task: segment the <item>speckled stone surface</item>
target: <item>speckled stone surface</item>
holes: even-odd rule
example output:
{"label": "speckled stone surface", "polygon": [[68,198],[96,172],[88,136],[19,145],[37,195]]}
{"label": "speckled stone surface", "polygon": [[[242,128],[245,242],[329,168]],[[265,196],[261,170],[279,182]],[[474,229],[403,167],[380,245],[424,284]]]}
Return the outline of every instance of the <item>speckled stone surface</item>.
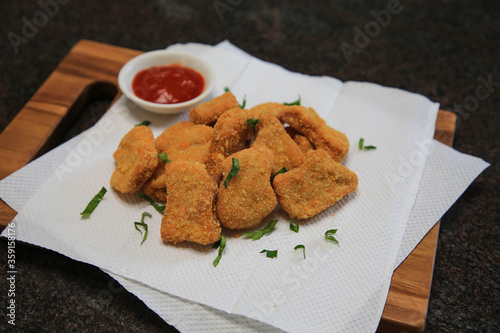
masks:
{"label": "speckled stone surface", "polygon": [[[251,54],[294,71],[315,75],[328,75],[344,80],[370,81],[422,94],[459,114],[454,146],[457,150],[480,157],[493,164],[470,187],[442,219],[425,332],[500,332],[499,287],[499,238],[500,124],[500,1],[401,0],[399,7],[389,7],[395,1],[305,1],[301,2],[233,0],[199,1],[106,1],[59,0],[46,21],[39,21],[38,31],[26,31],[26,43],[10,43],[9,32],[22,37],[25,21],[41,20],[42,5],[56,0],[0,2],[0,131],[9,123],[78,40],[88,39],[145,51],[165,47],[172,43],[195,42],[214,44],[226,39]],[[53,252],[20,244],[16,248],[17,279],[16,284],[16,328],[21,332],[62,331],[88,332],[103,331],[148,332],[177,332],[138,299],[97,268],[71,260]],[[104,99],[89,105],[63,139],[68,139],[94,123],[105,110],[109,101]],[[0,242],[0,293],[1,305],[0,330],[10,329],[5,312],[8,285],[6,281],[7,243],[3,238]],[[392,13],[377,30],[374,13],[390,9]],[[356,38],[356,29],[369,29],[369,39]],[[341,47],[347,44],[358,47],[347,58]],[[477,97],[477,91],[485,93],[483,80],[490,81],[488,96]],[[230,8],[219,15],[214,6],[225,2]]]}

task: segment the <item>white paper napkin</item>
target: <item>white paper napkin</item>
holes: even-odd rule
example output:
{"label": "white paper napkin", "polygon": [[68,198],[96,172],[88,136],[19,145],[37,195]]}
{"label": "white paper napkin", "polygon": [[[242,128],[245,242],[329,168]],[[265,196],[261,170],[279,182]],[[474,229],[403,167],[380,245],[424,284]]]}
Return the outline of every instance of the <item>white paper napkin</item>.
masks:
{"label": "white paper napkin", "polygon": [[418,244],[423,237],[446,212],[476,178],[480,174],[487,168],[490,164],[479,158],[461,153],[435,140],[434,139],[429,147],[430,153],[421,183],[418,195],[405,231],[396,263],[396,269]]}
{"label": "white paper napkin", "polygon": [[[211,266],[217,252],[205,247],[164,245],[159,236],[160,216],[140,199],[110,191],[89,220],[81,220],[78,214],[102,185],[107,185],[114,166],[111,156],[122,136],[134,125],[146,119],[152,121],[151,127],[157,136],[167,126],[187,118],[187,114],[169,117],[154,115],[141,110],[122,99],[91,129],[1,182],[0,196],[20,213],[15,218],[17,239],[55,250],[75,259],[94,264],[115,276],[169,322],[181,330],[196,331],[196,326],[206,332],[208,327],[250,327],[260,331],[276,327],[289,331],[320,330],[326,327],[342,331],[374,331],[380,318],[398,253],[414,247],[427,231],[407,232],[404,250],[400,245],[421,181],[428,154],[423,148],[431,142],[438,106],[421,96],[372,84],[349,82],[345,84],[329,77],[311,77],[286,71],[280,67],[251,57],[226,42],[216,47],[194,44],[172,46],[202,56],[213,65],[217,75],[215,96],[228,85],[240,100],[246,95],[249,106],[268,101],[292,101],[300,94],[304,105],[313,106],[333,126],[349,136],[352,147],[345,164],[359,175],[360,185],[357,191],[320,215],[302,224],[300,234],[289,232],[287,215],[278,210],[265,221],[275,217],[281,220],[273,234],[258,241],[231,237],[218,268]],[[435,210],[444,212],[487,164],[450,154],[450,158],[460,159],[475,166],[452,195]],[[148,240],[140,246],[141,235],[132,227],[145,209],[153,212]],[[324,241],[324,231],[337,227],[340,246]],[[360,137],[379,148],[375,151],[360,151],[355,147]],[[43,168],[42,181],[36,181],[23,189],[19,185],[27,179],[41,177],[34,174],[35,166]],[[278,258],[271,260],[258,253],[264,249],[279,249]],[[307,260],[292,249],[299,243],[306,245]],[[442,214],[437,217],[421,218],[433,225]],[[404,158],[409,159],[411,167],[404,168]],[[272,326],[249,320],[245,317],[257,319]],[[194,320],[187,313],[204,316]]]}

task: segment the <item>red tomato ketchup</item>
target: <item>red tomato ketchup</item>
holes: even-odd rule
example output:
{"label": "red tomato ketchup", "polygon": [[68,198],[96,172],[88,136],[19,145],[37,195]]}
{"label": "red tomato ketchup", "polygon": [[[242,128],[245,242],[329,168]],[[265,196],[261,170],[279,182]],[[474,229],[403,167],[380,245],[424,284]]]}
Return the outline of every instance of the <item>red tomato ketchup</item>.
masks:
{"label": "red tomato ketchup", "polygon": [[171,64],[166,66],[155,66],[142,70],[136,74],[132,82],[132,90],[136,96],[147,101],[162,104],[168,104],[181,103],[192,99],[201,94],[205,85],[205,81],[202,75],[191,68],[183,66],[179,64]]}

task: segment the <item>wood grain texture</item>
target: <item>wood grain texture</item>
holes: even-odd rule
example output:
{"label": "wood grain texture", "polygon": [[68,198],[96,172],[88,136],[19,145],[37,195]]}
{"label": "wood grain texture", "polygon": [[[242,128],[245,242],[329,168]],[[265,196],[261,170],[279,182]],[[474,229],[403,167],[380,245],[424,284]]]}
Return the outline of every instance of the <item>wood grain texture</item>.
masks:
{"label": "wood grain texture", "polygon": [[[117,74],[125,62],[142,52],[94,42],[83,40],[76,44],[33,96],[0,135],[0,179],[4,178],[52,148],[83,107],[95,98],[103,96],[118,97]],[[9,222],[14,218],[16,212],[0,200],[0,229],[4,229]]]}
{"label": "wood grain texture", "polygon": [[[0,179],[4,178],[52,148],[67,124],[71,122],[85,104],[100,96],[119,96],[117,85],[117,75],[122,66],[130,59],[141,52],[86,40],[82,40],[74,46],[68,54],[26,105],[0,135]],[[439,223],[437,223],[408,257],[394,272],[385,308],[378,328],[379,332],[420,332],[424,330],[436,248],[439,230]],[[456,117],[453,113],[440,110],[437,120],[435,138],[440,141],[451,146],[454,133]],[[0,228],[3,229],[15,216],[16,212],[0,200]]]}

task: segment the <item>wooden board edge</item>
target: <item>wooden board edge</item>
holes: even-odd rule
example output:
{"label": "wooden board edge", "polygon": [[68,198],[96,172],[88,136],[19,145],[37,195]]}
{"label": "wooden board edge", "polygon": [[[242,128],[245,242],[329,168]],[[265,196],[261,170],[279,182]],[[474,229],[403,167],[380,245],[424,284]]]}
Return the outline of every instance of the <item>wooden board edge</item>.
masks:
{"label": "wooden board edge", "polygon": [[[435,225],[426,235],[416,247],[394,272],[386,303],[377,332],[385,333],[394,332],[405,332],[409,333],[424,332],[431,288],[440,223],[439,220]],[[449,111],[439,110],[436,125],[434,139],[451,147],[453,142],[456,124],[457,115]],[[414,267],[418,267],[418,271],[413,270]]]}
{"label": "wooden board edge", "polygon": [[[130,59],[142,52],[125,48],[87,40],[80,40],[72,48],[46,80],[14,118],[0,134],[0,151],[5,153],[0,155],[0,180],[24,166],[31,161],[52,148],[58,134],[62,134],[62,129],[89,103],[95,98],[104,95],[114,98],[110,107],[116,102],[121,95],[117,82],[117,70]],[[34,112],[40,115],[46,122],[46,128],[40,135],[29,138],[21,138],[18,134],[19,127],[27,127],[27,123],[34,121],[33,116]],[[57,100],[48,101],[48,91],[55,90],[51,87],[58,86],[61,77],[73,77],[75,84],[71,89],[71,96],[58,96]],[[94,65],[99,59],[100,54],[107,54],[107,57],[117,57],[111,73],[97,73],[85,74],[85,69]],[[0,198],[0,233],[13,220],[17,213]],[[77,60],[85,56],[85,62]],[[38,124],[38,118],[34,124]]]}

